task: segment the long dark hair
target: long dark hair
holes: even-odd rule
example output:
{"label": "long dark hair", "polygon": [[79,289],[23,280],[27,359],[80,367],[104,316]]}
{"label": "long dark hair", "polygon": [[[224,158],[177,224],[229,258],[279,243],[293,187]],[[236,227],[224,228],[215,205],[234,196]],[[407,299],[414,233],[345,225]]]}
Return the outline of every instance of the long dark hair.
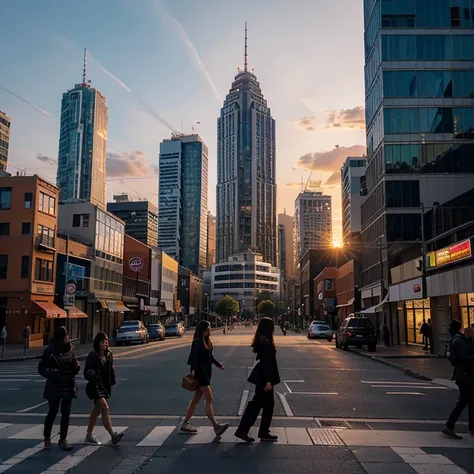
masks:
{"label": "long dark hair", "polygon": [[93,347],[95,351],[99,354],[100,354],[100,344],[105,341],[108,337],[106,333],[102,331],[99,331],[94,338],[93,343]]}
{"label": "long dark hair", "polygon": [[210,322],[205,320],[201,320],[198,324],[196,328],[194,336],[194,340],[198,340],[202,342],[206,347],[210,349],[214,347],[210,339],[210,335],[204,336],[204,334],[211,326]]}
{"label": "long dark hair", "polygon": [[267,317],[262,317],[259,321],[253,340],[251,346],[253,348],[253,352],[256,352],[257,345],[262,337],[266,338],[272,345],[275,349],[274,338],[273,339],[274,328],[274,324],[272,319]]}

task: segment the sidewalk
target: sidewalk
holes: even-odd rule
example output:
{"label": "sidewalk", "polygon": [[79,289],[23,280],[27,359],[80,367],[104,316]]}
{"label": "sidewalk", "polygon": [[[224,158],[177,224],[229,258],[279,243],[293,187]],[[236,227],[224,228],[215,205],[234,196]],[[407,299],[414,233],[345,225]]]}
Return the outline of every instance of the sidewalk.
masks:
{"label": "sidewalk", "polygon": [[[26,355],[25,353],[23,344],[7,344],[3,359],[2,356],[2,347],[0,347],[0,363],[5,362],[9,362],[25,360],[32,360],[41,358],[45,347],[34,347],[27,350]],[[83,358],[90,352],[92,344],[79,344],[73,343],[76,351],[76,356],[79,358]]]}

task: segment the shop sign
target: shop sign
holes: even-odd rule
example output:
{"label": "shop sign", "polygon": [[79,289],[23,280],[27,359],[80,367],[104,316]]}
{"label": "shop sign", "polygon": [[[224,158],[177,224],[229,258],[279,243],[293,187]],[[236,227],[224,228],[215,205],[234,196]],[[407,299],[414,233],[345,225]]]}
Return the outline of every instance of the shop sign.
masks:
{"label": "shop sign", "polygon": [[144,262],[142,258],[138,256],[136,257],[134,257],[129,260],[129,269],[135,272],[140,272],[144,267]]}
{"label": "shop sign", "polygon": [[414,293],[419,293],[421,290],[421,285],[419,284],[414,284]]}
{"label": "shop sign", "polygon": [[437,251],[428,253],[427,256],[427,268],[434,268],[443,266],[463,260],[472,257],[471,241],[468,238],[467,240],[454,244],[450,246]]}
{"label": "shop sign", "polygon": [[323,283],[324,282],[320,281],[317,286],[317,291],[318,293],[322,292],[323,288]]}
{"label": "shop sign", "polygon": [[37,294],[46,294],[50,295],[54,294],[53,286],[51,285],[46,286],[42,285],[36,285],[34,284],[32,289],[32,293]]}
{"label": "shop sign", "polygon": [[322,292],[318,294],[318,300],[321,301],[323,300],[323,294]]}

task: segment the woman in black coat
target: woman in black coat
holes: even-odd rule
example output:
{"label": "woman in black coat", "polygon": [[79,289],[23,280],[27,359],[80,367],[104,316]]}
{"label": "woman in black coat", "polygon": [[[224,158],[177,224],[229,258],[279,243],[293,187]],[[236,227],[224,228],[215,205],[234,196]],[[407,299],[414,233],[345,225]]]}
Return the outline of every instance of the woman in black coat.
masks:
{"label": "woman in black coat", "polygon": [[44,392],[44,398],[48,400],[49,406],[49,410],[44,425],[44,449],[51,450],[51,434],[53,425],[60,406],[61,405],[60,437],[58,445],[63,451],[71,451],[72,447],[67,441],[67,437],[72,400],[77,397],[77,391],[75,381],[75,377],[80,370],[80,366],[76,358],[74,347],[69,341],[68,332],[64,326],[60,326],[55,330],[53,339],[45,350],[39,363],[38,370],[39,374],[46,378],[46,382]]}
{"label": "woman in black coat", "polygon": [[252,344],[253,352],[257,354],[256,358],[258,362],[247,380],[256,386],[254,396],[247,406],[235,435],[238,438],[250,443],[255,441],[248,433],[257,420],[260,410],[262,410],[262,416],[258,436],[263,441],[277,441],[278,437],[270,433],[270,427],[273,415],[274,405],[274,386],[280,383],[280,378],[276,356],[276,351],[273,337],[274,329],[274,322],[269,318],[261,318],[258,325]]}
{"label": "woman in black coat", "polygon": [[110,410],[106,400],[111,397],[112,386],[116,385],[115,372],[113,362],[113,355],[109,348],[109,341],[107,335],[103,332],[98,332],[93,341],[94,350],[88,354],[84,370],[84,377],[88,382],[86,388],[86,395],[94,402],[94,406],[89,418],[87,432],[85,440],[86,444],[97,445],[102,444],[93,433],[94,427],[100,414],[101,416],[103,425],[111,437],[112,442],[115,446],[123,437],[124,433],[117,434],[113,429],[110,417]]}
{"label": "woman in black coat", "polygon": [[213,345],[210,339],[211,327],[209,321],[200,321],[197,326],[188,361],[191,371],[192,376],[197,380],[197,388],[193,399],[189,402],[183,424],[181,425],[180,432],[184,434],[198,434],[198,429],[191,425],[189,421],[193,415],[196,407],[199,403],[203,394],[205,399],[205,413],[213,425],[216,436],[219,437],[229,428],[229,423],[220,424],[216,421],[213,410],[212,402],[213,396],[210,384],[212,373],[212,364],[224,371],[224,366],[213,357]]}

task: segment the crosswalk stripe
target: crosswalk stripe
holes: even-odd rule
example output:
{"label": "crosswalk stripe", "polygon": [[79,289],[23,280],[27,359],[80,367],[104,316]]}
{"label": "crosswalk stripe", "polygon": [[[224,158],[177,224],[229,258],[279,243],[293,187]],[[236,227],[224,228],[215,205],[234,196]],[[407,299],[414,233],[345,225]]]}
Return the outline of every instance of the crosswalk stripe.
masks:
{"label": "crosswalk stripe", "polygon": [[86,458],[92,454],[101,447],[99,446],[87,446],[80,449],[76,452],[72,454],[67,456],[57,463],[51,466],[46,470],[40,474],[62,474],[73,468],[82,462]]}
{"label": "crosswalk stripe", "polygon": [[0,431],[12,425],[11,423],[0,423]]}
{"label": "crosswalk stripe", "polygon": [[176,426],[156,426],[150,433],[137,444],[137,446],[161,446],[166,440],[169,436],[176,428]]}
{"label": "crosswalk stripe", "polygon": [[28,448],[24,450],[18,454],[8,459],[0,464],[0,473],[5,472],[16,465],[22,462],[29,457],[37,453],[43,449],[42,445],[38,445],[32,448]]}

